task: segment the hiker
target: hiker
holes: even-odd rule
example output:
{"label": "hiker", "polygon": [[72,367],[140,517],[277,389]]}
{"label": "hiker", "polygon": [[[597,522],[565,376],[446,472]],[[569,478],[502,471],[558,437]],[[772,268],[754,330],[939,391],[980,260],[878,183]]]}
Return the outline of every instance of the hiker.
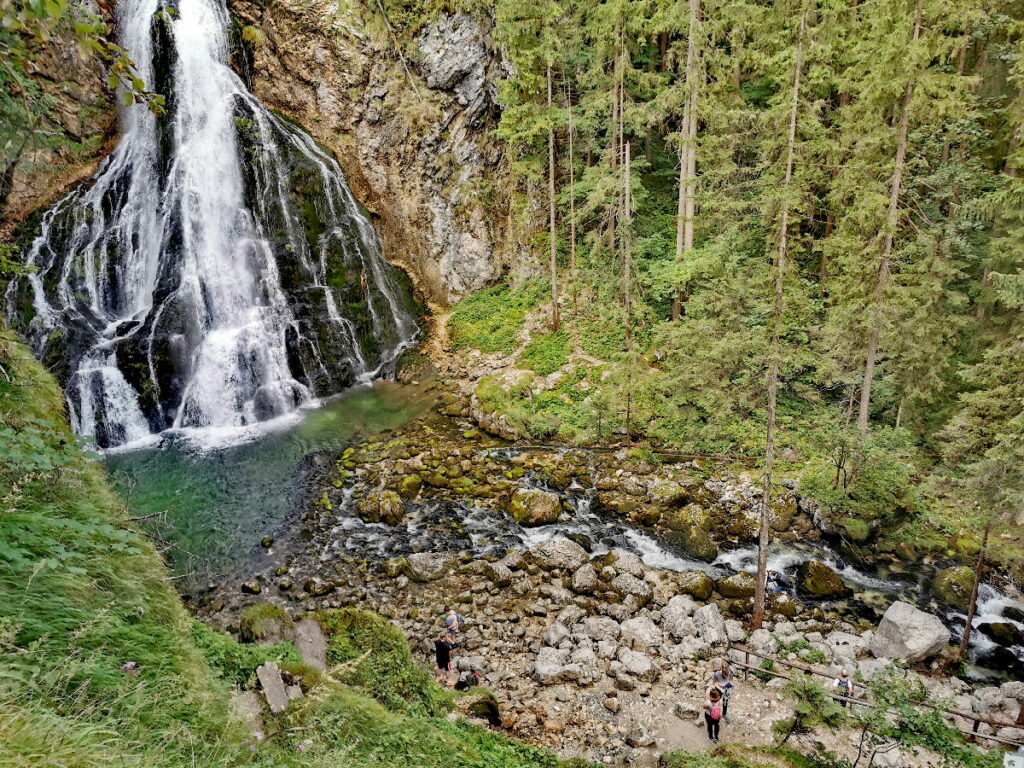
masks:
{"label": "hiker", "polygon": [[480,684],[479,674],[474,670],[466,672],[463,672],[454,686],[455,690],[460,691],[465,691]]}
{"label": "hiker", "polygon": [[455,635],[459,634],[462,630],[466,622],[465,617],[458,613],[456,609],[452,606],[444,617],[444,624],[447,631]]}
{"label": "hiker", "polygon": [[709,690],[703,706],[705,719],[709,740],[713,743],[718,743],[719,739],[719,735],[720,721],[722,717],[722,694],[716,687],[712,686]]}
{"label": "hiker", "polygon": [[435,677],[436,682],[449,686],[454,686],[454,681],[449,680],[449,674],[452,668],[451,659],[451,652],[455,645],[455,635],[448,631],[447,633],[434,640],[435,658],[437,666],[437,670]]}
{"label": "hiker", "polygon": [[[846,669],[841,669],[838,677],[835,678],[833,686],[840,690],[836,691],[841,695],[848,698],[853,698],[854,694],[854,685]],[[844,708],[848,706],[849,702],[843,700],[839,702]]]}
{"label": "hiker", "polygon": [[714,671],[712,679],[712,688],[717,689],[721,695],[722,701],[722,718],[726,723],[730,722],[728,715],[728,710],[731,693],[734,683],[734,676],[726,663],[722,662],[719,668]]}

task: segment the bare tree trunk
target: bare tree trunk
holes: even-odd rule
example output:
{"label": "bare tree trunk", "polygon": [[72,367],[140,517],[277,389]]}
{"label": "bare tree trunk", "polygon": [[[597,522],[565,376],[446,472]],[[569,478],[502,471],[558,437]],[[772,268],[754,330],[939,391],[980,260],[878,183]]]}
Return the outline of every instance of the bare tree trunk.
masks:
{"label": "bare tree trunk", "polygon": [[[681,263],[693,249],[696,194],[696,160],[697,110],[700,82],[703,78],[699,72],[698,59],[700,55],[698,37],[702,11],[700,0],[689,0],[690,15],[685,78],[687,90],[683,119],[683,128],[680,149],[680,178],[677,210],[676,261]],[[681,315],[684,289],[681,285],[675,294],[672,310],[672,320],[678,320]]]}
{"label": "bare tree trunk", "polygon": [[961,663],[967,660],[970,644],[970,637],[976,612],[980,585],[984,563],[984,559],[986,555],[992,522],[991,512],[985,523],[981,547],[977,557],[971,595],[962,638],[960,643],[958,659]]}
{"label": "bare tree trunk", "polygon": [[552,76],[550,64],[547,68],[547,101],[549,121],[548,140],[548,186],[549,208],[550,260],[550,272],[552,303],[551,316],[551,325],[552,331],[558,331],[560,327],[560,319],[558,301],[557,270],[557,243],[556,220],[555,187],[555,146],[552,95]]}
{"label": "bare tree trunk", "polygon": [[762,484],[762,502],[759,525],[758,567],[752,625],[756,629],[762,626],[765,609],[768,549],[770,542],[770,530],[769,519],[775,451],[777,394],[781,367],[781,333],[784,309],[784,285],[789,239],[788,235],[790,204],[787,196],[792,185],[799,98],[803,64],[806,10],[801,18],[794,64],[794,72],[790,106],[785,173],[783,184],[783,199],[775,264],[774,298],[772,321],[771,357],[767,386],[767,413],[765,457]]}
{"label": "bare tree trunk", "polygon": [[[883,321],[882,304],[889,277],[896,230],[899,218],[899,204],[906,158],[910,107],[916,82],[912,80],[905,86],[898,137],[898,143],[894,170],[891,179],[888,212],[881,256],[874,293],[874,320],[869,337],[860,402],[857,426],[862,435],[867,433],[872,387]],[[921,0],[918,0],[913,35],[914,43],[920,38],[922,9]]]}
{"label": "bare tree trunk", "polygon": [[631,153],[630,144],[627,140],[624,144],[624,156],[623,223],[621,237],[623,253],[623,300],[625,315],[625,330],[627,350],[631,352],[633,347],[632,330],[631,270],[632,229],[631,216],[632,201],[631,188]]}
{"label": "bare tree trunk", "polygon": [[574,165],[574,128],[572,116],[571,93],[570,86],[566,84],[566,102],[568,125],[569,164],[569,240],[570,272],[573,312],[574,317],[578,314],[578,277],[576,245],[575,196]]}

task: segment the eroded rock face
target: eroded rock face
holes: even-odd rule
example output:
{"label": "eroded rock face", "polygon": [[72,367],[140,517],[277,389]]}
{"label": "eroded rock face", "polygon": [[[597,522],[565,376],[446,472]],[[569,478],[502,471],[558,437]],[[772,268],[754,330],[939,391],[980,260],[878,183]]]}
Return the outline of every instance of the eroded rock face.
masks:
{"label": "eroded rock face", "polygon": [[500,114],[495,101],[498,81],[505,76],[507,65],[494,43],[487,13],[441,15],[418,33],[404,64],[395,58],[393,41],[385,34],[368,33],[366,10],[353,4],[340,13],[335,0],[284,0],[270,5],[244,0],[234,0],[229,6],[243,24],[259,27],[269,40],[252,51],[253,90],[262,101],[298,119],[314,136],[337,153],[356,197],[370,210],[383,241],[385,257],[408,270],[425,300],[439,310],[498,277],[505,266],[522,261],[514,238],[504,236],[508,201],[487,196],[488,185],[504,168],[503,144],[490,134]]}
{"label": "eroded rock face", "polygon": [[902,602],[895,602],[886,611],[880,624],[871,641],[870,648],[872,654],[878,658],[898,659],[913,663],[926,659],[938,653],[949,644],[951,635],[938,617],[920,610],[910,604]]}
{"label": "eroded rock face", "polygon": [[[41,50],[33,64],[33,73],[42,93],[52,101],[53,125],[44,126],[48,132],[60,134],[70,143],[82,145],[78,151],[54,145],[52,141],[37,145],[26,142],[9,178],[0,179],[0,233],[6,233],[8,227],[36,208],[56,198],[71,185],[92,173],[105,150],[106,140],[112,137],[116,128],[117,111],[114,94],[106,88],[107,68],[98,56],[83,52],[67,33],[58,28],[54,36]],[[109,21],[109,13],[92,0],[82,0],[79,5],[87,12]]]}

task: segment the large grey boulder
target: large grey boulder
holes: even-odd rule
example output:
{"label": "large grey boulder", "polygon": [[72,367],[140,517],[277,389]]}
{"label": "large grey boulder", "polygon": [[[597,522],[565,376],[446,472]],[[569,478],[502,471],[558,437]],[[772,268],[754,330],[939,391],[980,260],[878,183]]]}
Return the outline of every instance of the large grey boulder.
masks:
{"label": "large grey boulder", "polygon": [[624,549],[618,548],[613,548],[602,560],[602,565],[614,567],[617,573],[626,573],[637,578],[643,578],[645,570],[645,566],[641,558],[634,553]]}
{"label": "large grey boulder", "polygon": [[636,600],[637,604],[642,606],[649,602],[652,596],[652,590],[649,584],[627,573],[621,573],[612,580],[611,587],[614,591],[626,598],[631,596]]}
{"label": "large grey boulder", "polygon": [[554,537],[536,546],[529,551],[529,555],[533,562],[545,570],[559,569],[574,571],[588,561],[588,556],[585,550],[578,544],[564,537]]}
{"label": "large grey boulder", "polygon": [[563,679],[564,669],[568,660],[569,651],[544,646],[539,652],[534,663],[533,677],[539,684],[548,685],[558,683]]}
{"label": "large grey boulder", "polygon": [[902,602],[895,602],[887,609],[877,631],[871,639],[870,650],[874,656],[902,660],[913,663],[924,660],[942,651],[950,642],[951,634],[938,617],[920,610],[910,604]]}
{"label": "large grey boulder", "polygon": [[579,594],[592,594],[597,588],[599,583],[597,573],[594,565],[590,563],[586,563],[575,571],[572,578],[571,585],[572,590]]}
{"label": "large grey boulder", "polygon": [[416,553],[408,556],[406,560],[406,568],[407,574],[413,581],[422,582],[434,581],[446,575],[452,562],[452,557],[444,553]]}
{"label": "large grey boulder", "polygon": [[591,639],[599,641],[604,640],[612,641],[617,640],[621,632],[619,623],[610,617],[600,616],[593,616],[585,619],[582,624],[582,634]]}
{"label": "large grey boulder", "polygon": [[655,648],[661,645],[663,641],[662,631],[649,617],[643,616],[630,619],[621,623],[621,641],[626,645],[630,645],[634,648]]}
{"label": "large grey boulder", "polygon": [[520,488],[514,492],[507,506],[508,511],[517,522],[524,526],[538,526],[552,523],[557,520],[561,512],[561,501],[557,494],[536,489]]}
{"label": "large grey boulder", "polygon": [[560,646],[563,641],[570,637],[570,633],[567,627],[557,620],[551,625],[543,635],[543,639],[546,644],[550,646],[556,647]]}
{"label": "large grey boulder", "polygon": [[662,616],[662,627],[666,633],[678,640],[682,639],[695,630],[691,617],[698,607],[697,603],[687,595],[678,595],[671,598],[661,612]]}
{"label": "large grey boulder", "polygon": [[622,665],[622,670],[632,677],[645,682],[654,682],[660,674],[660,669],[649,656],[641,652],[622,647],[618,650],[617,659]]}
{"label": "large grey boulder", "polygon": [[728,636],[725,621],[716,604],[711,603],[697,609],[692,616],[700,637],[706,642],[713,645],[724,644],[728,643]]}

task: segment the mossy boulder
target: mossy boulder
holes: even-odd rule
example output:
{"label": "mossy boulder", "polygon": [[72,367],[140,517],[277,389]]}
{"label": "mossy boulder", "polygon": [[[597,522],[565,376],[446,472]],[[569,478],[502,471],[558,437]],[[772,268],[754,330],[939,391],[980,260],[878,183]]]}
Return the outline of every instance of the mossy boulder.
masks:
{"label": "mossy boulder", "polygon": [[860,544],[865,542],[871,537],[872,531],[871,526],[865,521],[859,518],[853,517],[842,519],[839,524],[843,531],[846,538],[854,543]]}
{"label": "mossy boulder", "polygon": [[714,581],[708,573],[700,570],[693,570],[682,573],[678,578],[678,588],[681,593],[687,594],[701,601],[707,601],[712,595],[714,588]]}
{"label": "mossy boulder", "polygon": [[770,506],[769,516],[769,526],[775,531],[781,533],[787,531],[791,526],[794,518],[797,512],[797,505],[796,500],[793,496],[787,495],[779,498],[772,502]]}
{"label": "mossy boulder", "polygon": [[648,490],[651,503],[665,507],[682,505],[690,502],[690,495],[686,488],[677,482],[669,480],[658,480],[651,485]]}
{"label": "mossy boulder", "polygon": [[279,643],[292,640],[293,634],[293,623],[285,610],[279,606],[265,602],[249,604],[241,612],[239,619],[239,638],[242,642],[257,643],[264,645],[275,645]]}
{"label": "mossy boulder", "polygon": [[413,499],[418,495],[422,485],[422,478],[416,475],[407,475],[400,478],[398,482],[397,492],[403,498],[409,500]]}
{"label": "mossy boulder", "polygon": [[360,517],[367,522],[376,523],[381,522],[390,525],[398,525],[404,519],[405,511],[404,504],[399,494],[393,491],[384,491],[379,493],[374,493],[361,500],[357,506]]}
{"label": "mossy boulder", "polygon": [[557,520],[561,512],[561,500],[556,494],[541,490],[520,488],[513,493],[507,505],[507,511],[517,522],[524,526],[538,526],[552,523]]}
{"label": "mossy boulder", "polygon": [[745,571],[741,571],[728,577],[719,580],[716,584],[716,589],[723,597],[732,598],[743,598],[753,596],[756,590],[756,578],[754,574]]}
{"label": "mossy boulder", "polygon": [[932,581],[932,589],[936,596],[950,605],[966,611],[968,607],[973,588],[975,573],[972,568],[964,566],[959,566],[944,569],[936,573]]}
{"label": "mossy boulder", "polygon": [[666,530],[669,542],[681,548],[688,554],[699,559],[711,562],[718,554],[718,545],[710,538],[711,516],[707,509],[697,504],[690,504],[679,509],[671,510],[661,516],[659,526]]}
{"label": "mossy boulder", "polygon": [[604,512],[624,517],[632,516],[640,508],[640,504],[636,497],[615,491],[600,491],[594,498],[595,511]]}
{"label": "mossy boulder", "polygon": [[800,564],[797,573],[797,587],[800,594],[814,598],[839,598],[847,595],[849,590],[838,574],[830,567],[821,561],[810,560]]}
{"label": "mossy boulder", "polygon": [[769,612],[773,614],[783,616],[787,618],[792,618],[796,616],[801,612],[803,608],[801,604],[787,594],[783,593],[769,593],[766,599]]}

